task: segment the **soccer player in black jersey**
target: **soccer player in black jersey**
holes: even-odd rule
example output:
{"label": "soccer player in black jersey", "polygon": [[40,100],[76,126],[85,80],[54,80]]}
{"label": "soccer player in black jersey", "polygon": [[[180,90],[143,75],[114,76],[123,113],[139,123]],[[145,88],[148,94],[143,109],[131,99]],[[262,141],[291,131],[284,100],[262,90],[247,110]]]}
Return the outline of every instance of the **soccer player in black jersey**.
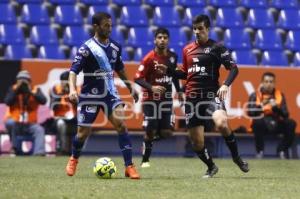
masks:
{"label": "soccer player in black jersey", "polygon": [[[186,122],[193,146],[194,150],[200,159],[207,165],[208,169],[206,173],[203,177],[206,178],[212,177],[218,172],[218,168],[213,161],[212,158],[204,144],[204,124],[208,119],[212,119],[215,125],[215,127],[223,136],[232,156],[234,163],[238,165],[243,172],[249,172],[248,163],[242,160],[238,152],[237,141],[228,124],[226,111],[224,105],[224,101],[228,92],[228,89],[238,74],[238,68],[234,61],[232,60],[230,52],[222,45],[208,38],[210,23],[208,16],[204,15],[198,15],[193,20],[193,30],[196,40],[184,47],[183,52],[183,64],[182,68],[176,70],[162,65],[157,66],[162,70],[166,70],[167,74],[171,74],[171,75],[181,79],[186,79],[186,101],[185,106]],[[229,72],[227,79],[220,86],[219,81],[219,70],[221,65],[224,65]]]}
{"label": "soccer player in black jersey", "polygon": [[141,167],[143,168],[150,167],[149,159],[152,151],[153,140],[156,140],[169,137],[172,133],[174,122],[172,92],[172,83],[173,83],[178,93],[179,99],[183,100],[183,95],[180,91],[179,82],[177,78],[173,78],[169,75],[163,74],[155,65],[163,64],[174,69],[175,70],[177,66],[177,55],[168,49],[169,37],[169,31],[164,28],[158,28],[155,33],[154,44],[155,42],[155,48],[148,53],[143,59],[135,76],[135,82],[143,87],[143,105],[144,119],[143,126],[146,132],[144,137],[143,148],[143,155]]}

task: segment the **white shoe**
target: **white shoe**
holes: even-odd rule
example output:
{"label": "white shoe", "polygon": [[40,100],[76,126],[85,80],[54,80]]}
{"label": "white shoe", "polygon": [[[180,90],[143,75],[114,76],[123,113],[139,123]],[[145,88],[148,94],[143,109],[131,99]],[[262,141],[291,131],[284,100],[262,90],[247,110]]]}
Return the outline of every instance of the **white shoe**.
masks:
{"label": "white shoe", "polygon": [[141,164],[141,168],[149,168],[150,167],[150,163],[148,162],[142,162]]}
{"label": "white shoe", "polygon": [[284,151],[280,151],[279,154],[280,159],[286,159]]}
{"label": "white shoe", "polygon": [[257,159],[261,159],[265,156],[264,155],[263,151],[261,151],[257,153],[256,156]]}

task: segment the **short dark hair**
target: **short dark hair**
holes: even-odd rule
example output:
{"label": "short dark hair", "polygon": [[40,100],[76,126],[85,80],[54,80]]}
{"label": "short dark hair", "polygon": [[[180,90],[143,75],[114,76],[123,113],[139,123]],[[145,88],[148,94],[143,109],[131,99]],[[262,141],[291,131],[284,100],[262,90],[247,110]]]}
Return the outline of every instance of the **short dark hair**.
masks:
{"label": "short dark hair", "polygon": [[168,29],[160,27],[155,31],[155,36],[156,38],[158,34],[166,34],[169,38],[169,33]]}
{"label": "short dark hair", "polygon": [[103,19],[111,19],[111,15],[107,13],[103,12],[99,12],[95,13],[92,17],[92,24],[97,24],[97,25],[101,23]]}
{"label": "short dark hair", "polygon": [[263,81],[266,76],[273,77],[275,80],[275,74],[271,72],[267,72],[263,73],[261,81],[262,80]]}
{"label": "short dark hair", "polygon": [[69,71],[67,71],[63,72],[60,76],[60,80],[63,81],[67,81],[69,77]]}
{"label": "short dark hair", "polygon": [[193,25],[196,24],[203,22],[204,22],[205,27],[208,28],[210,27],[210,20],[208,16],[206,15],[200,14],[202,15],[198,15],[194,17],[192,23]]}

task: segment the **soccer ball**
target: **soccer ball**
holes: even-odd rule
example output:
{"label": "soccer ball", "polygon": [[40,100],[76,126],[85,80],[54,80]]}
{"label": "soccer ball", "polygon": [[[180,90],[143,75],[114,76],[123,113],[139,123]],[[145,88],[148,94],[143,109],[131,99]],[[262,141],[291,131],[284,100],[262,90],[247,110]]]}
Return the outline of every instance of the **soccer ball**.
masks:
{"label": "soccer ball", "polygon": [[104,179],[109,179],[115,176],[117,170],[115,165],[113,161],[109,158],[107,157],[102,157],[104,158],[99,158],[95,163],[93,169],[94,174],[99,178]]}

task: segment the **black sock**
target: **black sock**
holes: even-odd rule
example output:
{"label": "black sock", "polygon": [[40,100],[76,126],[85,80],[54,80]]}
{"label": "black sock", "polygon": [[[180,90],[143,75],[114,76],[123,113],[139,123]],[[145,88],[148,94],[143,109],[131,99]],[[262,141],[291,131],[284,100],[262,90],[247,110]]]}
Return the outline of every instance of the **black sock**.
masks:
{"label": "black sock", "polygon": [[144,148],[143,153],[142,162],[149,162],[149,158],[151,154],[152,151],[153,141],[145,141],[144,139],[143,146]]}
{"label": "black sock", "polygon": [[225,137],[224,138],[227,145],[231,153],[232,157],[233,158],[237,158],[239,156],[237,144],[236,138],[234,134],[232,132],[229,136]]}
{"label": "black sock", "polygon": [[214,163],[211,156],[206,148],[204,147],[203,149],[199,151],[195,151],[198,157],[206,164],[209,169],[211,169],[213,167]]}

